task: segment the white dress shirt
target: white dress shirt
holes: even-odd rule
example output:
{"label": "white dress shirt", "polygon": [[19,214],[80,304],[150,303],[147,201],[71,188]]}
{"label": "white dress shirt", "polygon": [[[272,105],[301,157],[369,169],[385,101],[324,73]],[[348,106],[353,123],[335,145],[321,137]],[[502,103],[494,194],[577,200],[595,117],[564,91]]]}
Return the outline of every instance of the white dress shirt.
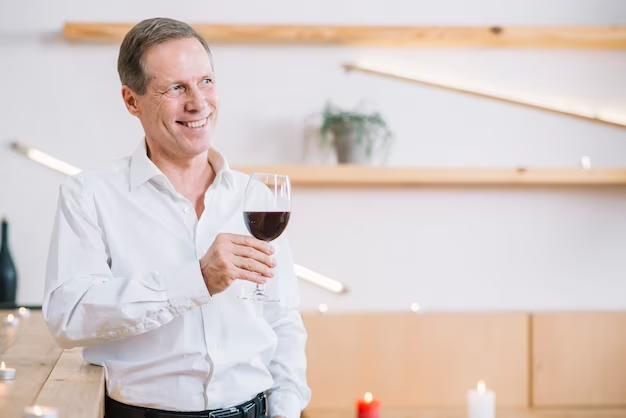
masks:
{"label": "white dress shirt", "polygon": [[250,235],[243,221],[243,200],[249,175],[231,170],[219,151],[212,149],[208,158],[217,176],[206,192],[204,213],[198,219],[192,203],[176,191],[166,177],[147,156],[143,140],[132,156],[117,160],[103,169],[85,171],[68,179],[61,187],[49,254],[43,309],[44,317],[56,341],[64,348],[84,346],[84,360],[105,367],[108,394],[114,399],[127,404],[176,411],[197,411],[230,407],[251,399],[260,392],[269,391],[269,414],[296,418],[309,402],[310,391],[306,383],[305,343],[307,335],[297,308],[299,300],[291,253],[285,233],[273,242],[277,264],[266,286],[266,293],[281,303],[264,303],[238,298],[253,291],[255,284],[238,279],[224,292],[210,296],[200,273],[199,261],[220,232]]}

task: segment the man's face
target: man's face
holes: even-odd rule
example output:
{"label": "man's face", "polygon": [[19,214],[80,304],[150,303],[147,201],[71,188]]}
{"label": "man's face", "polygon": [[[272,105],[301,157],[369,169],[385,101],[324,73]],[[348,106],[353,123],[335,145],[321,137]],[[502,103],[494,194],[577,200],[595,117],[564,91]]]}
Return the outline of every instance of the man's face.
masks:
{"label": "man's face", "polygon": [[137,95],[125,86],[123,93],[129,111],[140,119],[148,140],[162,151],[174,158],[187,158],[195,156],[205,151],[210,147],[212,134],[215,126],[219,99],[215,85],[212,66],[207,52],[199,41],[194,38],[186,38],[162,43],[147,50],[143,58],[143,64],[149,78],[147,89],[143,96]]}

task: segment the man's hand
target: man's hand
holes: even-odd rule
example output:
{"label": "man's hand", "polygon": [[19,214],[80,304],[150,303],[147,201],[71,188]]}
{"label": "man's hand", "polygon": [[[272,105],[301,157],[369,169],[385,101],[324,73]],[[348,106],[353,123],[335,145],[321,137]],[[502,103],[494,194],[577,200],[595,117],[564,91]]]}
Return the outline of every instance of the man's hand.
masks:
{"label": "man's hand", "polygon": [[268,278],[273,277],[273,268],[277,264],[272,256],[275,249],[268,243],[249,236],[221,233],[217,237],[200,261],[200,267],[207,289],[212,296],[224,291],[237,279],[246,280],[259,284],[265,284]]}

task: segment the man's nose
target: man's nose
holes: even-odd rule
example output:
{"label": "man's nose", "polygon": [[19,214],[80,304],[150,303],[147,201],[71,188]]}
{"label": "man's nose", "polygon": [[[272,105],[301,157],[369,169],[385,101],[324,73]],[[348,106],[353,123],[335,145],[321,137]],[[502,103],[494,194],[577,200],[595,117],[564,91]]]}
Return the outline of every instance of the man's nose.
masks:
{"label": "man's nose", "polygon": [[208,105],[206,99],[200,90],[196,87],[194,88],[188,89],[187,93],[187,100],[185,106],[186,110],[192,112],[199,112],[204,110]]}

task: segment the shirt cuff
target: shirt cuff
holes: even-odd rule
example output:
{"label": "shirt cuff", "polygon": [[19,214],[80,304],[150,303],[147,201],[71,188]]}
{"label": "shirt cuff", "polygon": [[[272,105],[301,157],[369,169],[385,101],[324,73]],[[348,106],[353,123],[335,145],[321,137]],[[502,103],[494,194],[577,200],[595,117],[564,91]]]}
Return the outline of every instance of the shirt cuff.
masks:
{"label": "shirt cuff", "polygon": [[198,260],[184,265],[175,272],[169,272],[163,273],[163,280],[170,304],[176,311],[185,311],[207,303],[211,298],[201,273],[200,266]]}
{"label": "shirt cuff", "polygon": [[276,391],[271,393],[268,399],[269,413],[269,417],[281,416],[288,418],[299,418],[301,414],[300,400],[298,396],[292,393]]}

